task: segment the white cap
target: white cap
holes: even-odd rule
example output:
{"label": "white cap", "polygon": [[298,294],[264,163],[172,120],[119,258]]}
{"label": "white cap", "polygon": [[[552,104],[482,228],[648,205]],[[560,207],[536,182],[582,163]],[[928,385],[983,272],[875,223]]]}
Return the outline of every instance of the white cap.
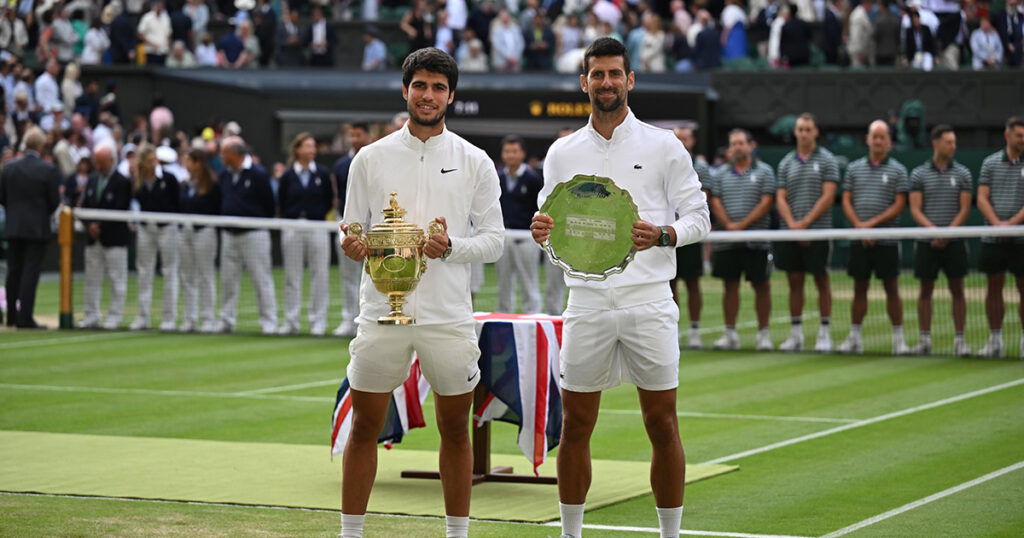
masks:
{"label": "white cap", "polygon": [[178,156],[177,151],[168,146],[159,146],[155,151],[157,159],[160,163],[167,164],[176,163]]}

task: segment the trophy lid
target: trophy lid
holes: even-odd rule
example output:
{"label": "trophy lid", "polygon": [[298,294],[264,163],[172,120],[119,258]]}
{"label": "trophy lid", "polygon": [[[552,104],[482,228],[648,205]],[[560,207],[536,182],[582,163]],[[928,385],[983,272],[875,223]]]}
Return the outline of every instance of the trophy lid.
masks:
{"label": "trophy lid", "polygon": [[406,222],[403,218],[407,211],[397,203],[397,193],[391,191],[389,205],[381,211],[385,217],[384,221],[374,226],[372,230],[387,230],[392,232],[399,231],[418,231],[421,229],[413,223]]}

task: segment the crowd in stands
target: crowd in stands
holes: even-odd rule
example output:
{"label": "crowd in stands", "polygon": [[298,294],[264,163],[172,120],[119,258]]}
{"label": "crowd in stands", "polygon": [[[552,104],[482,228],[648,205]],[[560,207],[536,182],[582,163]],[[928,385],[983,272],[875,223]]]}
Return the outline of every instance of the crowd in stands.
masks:
{"label": "crowd in stands", "polygon": [[[360,32],[363,44],[361,68],[368,71],[395,68],[407,52],[431,45],[455,55],[463,72],[577,71],[584,48],[597,37],[612,36],[626,44],[638,72],[683,72],[721,68],[794,68],[806,66],[894,67],[964,69],[1020,68],[1024,54],[1024,0],[694,0],[173,0],[19,0],[12,0],[0,6],[0,45],[4,59],[42,64],[51,59],[65,63],[162,65],[180,68],[203,67],[240,68],[313,66],[334,67],[338,37],[334,21],[364,21],[344,31]],[[380,24],[396,22],[404,39],[384,40]],[[215,35],[210,23],[226,23],[230,29]]]}

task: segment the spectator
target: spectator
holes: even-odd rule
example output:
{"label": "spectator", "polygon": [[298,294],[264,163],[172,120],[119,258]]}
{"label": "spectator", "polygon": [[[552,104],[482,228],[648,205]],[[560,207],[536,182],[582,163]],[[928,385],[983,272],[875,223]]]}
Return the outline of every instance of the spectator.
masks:
{"label": "spectator", "polygon": [[973,68],[977,70],[997,68],[1002,65],[1004,53],[1000,37],[993,27],[990,19],[982,17],[980,21],[980,27],[972,32],[970,41],[973,60]]}
{"label": "spectator", "polygon": [[555,23],[556,45],[556,58],[560,58],[570,51],[574,51],[583,47],[583,33],[579,23],[579,18],[575,16],[561,16],[561,24]]}
{"label": "spectator", "polygon": [[60,175],[62,179],[69,177],[75,172],[78,162],[76,153],[73,149],[70,138],[71,134],[70,130],[57,130],[59,138],[50,148],[50,152],[53,158],[53,162],[57,167]]}
{"label": "spectator", "polygon": [[517,14],[518,21],[523,31],[527,31],[532,27],[535,15],[540,12],[538,0],[525,0],[525,6]]}
{"label": "spectator", "polygon": [[449,27],[455,31],[461,33],[466,29],[468,20],[468,8],[466,0],[446,0],[444,4],[447,14]]}
{"label": "spectator", "polygon": [[840,65],[840,48],[843,42],[843,24],[845,4],[845,0],[830,0],[824,12],[824,18],[822,24],[822,34],[821,47],[825,57],[825,63],[831,65]]}
{"label": "spectator", "polygon": [[6,214],[5,237],[7,241],[7,256],[8,270],[5,284],[8,316],[7,325],[25,329],[46,329],[34,320],[34,307],[38,282],[47,244],[52,236],[50,228],[50,216],[60,203],[59,190],[61,179],[56,169],[40,157],[46,142],[46,135],[37,128],[30,128],[24,136],[25,152],[23,157],[5,165],[0,176],[0,204],[5,207]]}
{"label": "spectator", "polygon": [[411,9],[407,11],[400,22],[400,29],[408,35],[409,53],[422,48],[433,46],[435,44],[434,31],[435,27],[434,22],[434,15],[431,11],[425,0],[414,0]]}
{"label": "spectator", "polygon": [[109,35],[111,43],[110,49],[112,62],[115,64],[122,64],[134,62],[136,58],[136,39],[137,33],[134,21],[130,14],[124,11],[119,11],[110,24]]}
{"label": "spectator", "polygon": [[529,29],[523,32],[525,53],[524,52],[526,70],[541,71],[551,71],[554,66],[553,56],[555,45],[555,35],[545,20],[542,12],[536,12],[531,25]]}
{"label": "spectator", "polygon": [[698,70],[704,70],[718,68],[722,65],[721,34],[715,26],[710,13],[702,9],[698,14],[698,25],[691,26],[691,30],[699,25],[700,30],[697,35],[693,52],[694,61]]}
{"label": "spectator", "polygon": [[[307,311],[311,335],[322,336],[326,331],[329,290],[328,285],[331,241],[329,232],[318,230],[306,230],[284,229],[281,235],[281,245],[286,279],[284,319],[277,334],[290,335],[299,333],[304,264],[309,266],[310,287]],[[329,172],[315,164],[317,150],[316,141],[310,133],[305,132],[297,134],[291,144],[290,165],[281,177],[278,192],[278,205],[282,218],[316,221],[323,221],[334,205],[334,192]]]}
{"label": "spectator", "polygon": [[364,44],[362,66],[362,71],[384,71],[387,67],[387,47],[381,39],[379,30],[374,25],[367,25],[363,33]]}
{"label": "spectator", "polygon": [[666,71],[666,58],[665,54],[666,44],[666,37],[662,27],[661,18],[653,12],[646,12],[643,17],[642,43],[638,66],[640,71],[660,73]]}
{"label": "spectator", "polygon": [[173,48],[173,42],[180,41],[185,43],[188,49],[194,48],[195,42],[195,35],[193,32],[193,21],[185,12],[180,4],[171,3],[173,11],[169,15],[171,26],[171,43]]}
{"label": "spectator", "polygon": [[748,39],[754,43],[759,55],[765,58],[769,58],[768,49],[768,44],[774,22],[779,16],[781,5],[779,0],[762,0],[760,5],[756,5],[752,2],[750,8],[751,17],[748,35]]}
{"label": "spectator", "polygon": [[304,45],[310,50],[310,66],[329,67],[334,66],[334,51],[335,35],[333,29],[324,16],[322,8],[314,7],[312,11],[312,21],[304,36]]}
{"label": "spectator", "polygon": [[281,67],[296,67],[304,64],[304,46],[302,40],[302,36],[301,29],[299,25],[299,13],[297,9],[290,9],[282,20],[278,28],[277,42],[279,47],[277,57],[277,64]]}
{"label": "spectator", "polygon": [[721,14],[722,37],[721,37],[723,49],[722,53],[723,59],[726,61],[747,56],[747,42],[745,22],[747,17],[741,5],[741,0],[726,0],[726,4]]}
{"label": "spectator", "polygon": [[671,47],[673,67],[676,72],[689,72],[694,69],[693,58],[693,52],[689,45],[688,39],[681,29],[677,26],[673,24],[672,29],[673,33]]}
{"label": "spectator", "polygon": [[191,20],[191,25],[194,36],[199,37],[207,34],[207,27],[210,17],[210,12],[205,0],[188,0],[186,5],[184,6],[183,11]]}
{"label": "spectator", "polygon": [[810,46],[812,39],[812,28],[806,21],[799,17],[793,16],[791,13],[785,17],[785,22],[782,27],[780,38],[780,57],[783,64],[789,67],[797,67],[810,65]]}
{"label": "spectator", "polygon": [[170,55],[167,60],[166,66],[172,68],[193,68],[197,66],[196,60],[191,51],[189,51],[184,42],[179,40],[174,42],[172,46]]}
{"label": "spectator", "polygon": [[220,67],[236,69],[251,68],[257,66],[258,50],[258,42],[251,36],[251,23],[247,20],[242,20],[238,24],[235,32],[225,34],[218,45],[218,63]]}
{"label": "spectator", "polygon": [[74,109],[74,104],[78,97],[82,95],[83,91],[79,78],[80,71],[78,65],[72,62],[66,65],[63,78],[60,87],[60,91],[66,114],[70,114]]}
{"label": "spectator", "polygon": [[[236,326],[238,297],[243,265],[250,274],[256,295],[261,331],[265,334],[275,334],[277,326],[277,311],[274,284],[271,274],[271,233],[265,229],[254,229],[224,228],[221,237],[221,310],[217,332],[233,332]],[[263,167],[256,163],[248,152],[242,139],[236,136],[228,136],[221,143],[221,158],[225,167],[218,179],[222,194],[221,214],[238,216],[272,218],[275,210],[275,202],[269,176]]]}
{"label": "spectator", "polygon": [[50,45],[56,54],[57,59],[62,63],[67,63],[74,59],[74,45],[78,41],[78,37],[70,20],[69,15],[69,11],[65,8],[57,8],[54,17],[52,24],[52,34],[50,40]]}
{"label": "spectator", "polygon": [[23,58],[29,43],[29,34],[25,23],[22,19],[17,17],[17,10],[5,3],[4,7],[0,7],[0,50],[5,50],[19,58]]}
{"label": "spectator", "polygon": [[111,43],[108,34],[103,28],[99,19],[94,19],[85,37],[85,42],[80,62],[84,65],[94,65],[101,64],[106,51],[110,48]]}
{"label": "spectator", "polygon": [[[502,141],[501,158],[503,165],[497,172],[501,190],[500,200],[505,229],[529,231],[532,217],[538,211],[537,198],[544,184],[539,173],[526,164],[525,142],[520,136],[508,135]],[[537,247],[530,238],[505,239],[503,255],[496,264],[499,282],[497,311],[509,313],[515,312],[536,313],[540,311],[540,302]],[[516,311],[516,283],[523,294],[521,309]]]}
{"label": "spectator", "polygon": [[480,39],[476,37],[476,33],[471,27],[467,27],[464,32],[462,41],[456,52],[456,58],[458,62],[458,67],[460,72],[488,72],[488,59],[484,50],[484,46]]}
{"label": "spectator", "polygon": [[520,72],[520,62],[524,47],[522,31],[512,18],[507,10],[502,10],[493,24],[491,31],[491,53],[494,70],[500,72]]}
{"label": "spectator", "polygon": [[878,13],[875,18],[872,33],[872,38],[875,56],[875,66],[894,66],[900,55],[900,21],[896,14],[891,9],[891,0],[882,0]]}
{"label": "spectator", "polygon": [[930,71],[934,65],[934,57],[936,50],[931,29],[929,26],[922,24],[921,18],[917,10],[910,10],[910,18],[911,24],[904,32],[904,43],[906,60],[912,68]]}
{"label": "spectator", "polygon": [[201,67],[211,67],[218,66],[220,61],[218,48],[214,45],[211,34],[205,34],[201,39],[199,44],[197,45],[195,54],[197,65]]}
{"label": "spectator", "polygon": [[1024,58],[1024,8],[1020,0],[1006,0],[1005,10],[996,13],[992,16],[993,24],[1001,38],[1007,65],[1011,67],[1020,67]]}
{"label": "spectator", "polygon": [[939,24],[937,31],[932,31],[936,47],[936,53],[941,59],[942,65],[950,69],[958,69],[960,61],[960,47],[963,43],[964,37],[962,30],[963,21],[961,4],[961,0],[927,0],[927,5],[938,18]]}
{"label": "spectator", "polygon": [[269,0],[260,0],[259,4],[256,9],[251,13],[254,27],[254,34],[258,41],[260,50],[259,59],[259,65],[262,67],[268,67],[276,49],[277,16]]}
{"label": "spectator", "polygon": [[61,188],[61,195],[62,203],[70,207],[77,206],[78,202],[85,190],[92,172],[92,163],[88,156],[80,159],[77,164],[73,173],[67,176],[64,181]]}
{"label": "spectator", "polygon": [[[217,252],[217,231],[216,227],[187,224],[182,227],[181,237],[180,276],[183,298],[182,320],[178,330],[182,332],[199,331],[205,333],[213,332],[216,327],[214,318],[216,295],[216,276],[215,263]],[[182,189],[180,207],[182,213],[212,215],[220,214],[221,202],[220,188],[209,162],[208,154],[203,149],[193,149],[187,154],[185,162],[191,181]]]}
{"label": "spectator", "polygon": [[[362,264],[347,257],[341,247],[341,236],[334,243],[339,262],[339,275],[343,298],[341,310],[341,322],[332,335],[348,338],[354,337],[356,333],[355,319],[359,317],[359,289],[362,270]],[[350,166],[355,155],[372,141],[367,123],[355,122],[348,126],[346,138],[351,149],[334,163],[332,170],[334,189],[337,198],[335,204],[339,220],[344,213]]]}
{"label": "spectator", "polygon": [[[91,329],[100,328],[100,305],[104,278],[110,279],[110,302],[108,312],[102,328],[113,330],[120,325],[124,310],[127,288],[129,230],[127,223],[112,221],[83,221],[86,228],[85,267],[85,282],[83,297],[83,308],[84,318],[78,324],[78,328]],[[95,169],[78,203],[79,207],[128,211],[131,199],[131,182],[116,171],[115,160],[116,150],[113,142],[107,141],[97,145],[93,157]]]}
{"label": "spectator", "polygon": [[593,4],[591,9],[599,21],[607,23],[613,27],[618,26],[623,16],[623,12],[616,4],[609,0],[596,0]]}
{"label": "spectator", "polygon": [[165,64],[170,47],[170,42],[172,31],[171,20],[165,9],[163,0],[153,0],[150,11],[143,15],[137,27],[138,38],[143,44],[143,49],[146,55],[146,64],[161,66]]}
{"label": "spectator", "polygon": [[[641,50],[643,46],[643,38],[644,30],[637,12],[630,10],[624,14],[625,19],[621,27],[625,33],[625,39],[624,43],[630,58],[639,59],[641,55]],[[647,12],[643,15],[647,16]]]}
{"label": "spectator", "polygon": [[467,22],[467,27],[472,28],[477,37],[483,44],[485,53],[489,56],[491,51],[491,46],[490,33],[492,24],[497,15],[494,9],[494,5],[493,0],[483,0],[478,6],[473,9]]}
{"label": "spectator", "polygon": [[434,47],[447,53],[454,56],[455,51],[457,44],[457,37],[453,30],[449,25],[447,19],[447,11],[441,9],[438,13],[438,20],[435,33],[436,37],[436,41]]}
{"label": "spectator", "polygon": [[[138,290],[139,312],[130,326],[130,330],[145,330],[150,328],[150,312],[152,301],[152,289],[156,268],[157,255],[159,254],[163,276],[162,321],[159,327],[161,331],[176,331],[179,278],[179,247],[180,243],[178,225],[142,222],[137,226],[136,245],[136,267],[138,274]],[[171,213],[179,213],[179,180],[168,172],[163,170],[158,161],[155,148],[149,144],[143,144],[138,148],[133,171],[133,193],[141,211]]]}
{"label": "spectator", "polygon": [[684,36],[694,20],[691,15],[687,10],[683,0],[671,0],[670,5],[670,10],[672,17],[672,25],[680,31]]}
{"label": "spectator", "polygon": [[53,110],[56,105],[64,106],[60,97],[60,92],[56,78],[60,70],[60,65],[56,59],[51,59],[46,62],[45,71],[36,79],[34,87],[35,99],[38,106],[44,111],[48,112]]}

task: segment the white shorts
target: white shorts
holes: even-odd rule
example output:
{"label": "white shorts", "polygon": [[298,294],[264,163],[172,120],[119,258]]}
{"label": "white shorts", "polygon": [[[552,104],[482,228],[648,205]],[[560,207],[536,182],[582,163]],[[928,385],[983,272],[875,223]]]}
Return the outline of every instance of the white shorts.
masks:
{"label": "white shorts", "polygon": [[480,380],[478,364],[480,353],[474,319],[465,322],[445,325],[430,325],[390,326],[373,323],[359,323],[356,336],[352,341],[349,348],[351,359],[347,369],[348,378],[352,388],[363,392],[380,393],[391,392],[408,378],[414,354],[418,354],[422,371],[433,391],[442,396],[460,395],[472,391]]}
{"label": "white shorts", "polygon": [[618,386],[623,378],[644,390],[656,391],[672,389],[678,387],[679,367],[679,354],[678,333],[679,311],[676,303],[669,298],[641,304],[608,309],[592,308],[573,304],[570,291],[570,303],[563,315],[563,345],[560,356],[560,387],[575,392],[597,392]]}

